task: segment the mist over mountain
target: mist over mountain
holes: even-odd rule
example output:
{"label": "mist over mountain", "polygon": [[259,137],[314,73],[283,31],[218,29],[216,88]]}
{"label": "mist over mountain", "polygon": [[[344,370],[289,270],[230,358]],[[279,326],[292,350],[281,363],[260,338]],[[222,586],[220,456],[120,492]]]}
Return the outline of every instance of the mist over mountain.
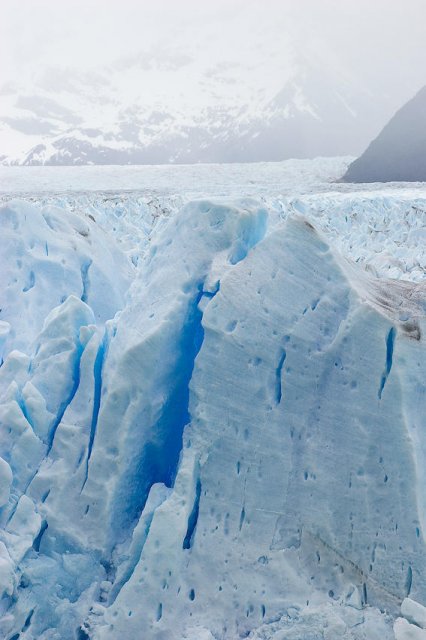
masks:
{"label": "mist over mountain", "polygon": [[[0,75],[0,163],[30,165],[125,164],[264,161],[321,156],[359,155],[399,106],[421,86],[421,66],[411,64],[413,56],[421,63],[423,52],[421,32],[409,12],[398,6],[391,13],[381,1],[366,12],[368,20],[360,21],[359,11],[350,3],[338,8],[332,0],[321,3],[321,9],[309,0],[299,3],[289,1],[262,11],[256,2],[206,3],[200,8],[187,0],[178,9],[165,0],[156,7],[130,2],[103,13],[96,4],[64,3],[58,10],[41,4],[37,11],[28,1],[22,5],[33,28],[25,33],[25,42],[20,42],[20,17],[9,1],[0,10],[4,26],[0,31],[0,53],[5,64]],[[390,41],[394,43],[394,51],[387,50]],[[409,32],[410,46],[403,45]]]}
{"label": "mist over mountain", "polygon": [[[148,104],[115,104],[107,95],[115,82],[106,80],[101,89],[102,99],[101,114],[109,110],[112,114],[96,123],[85,114],[95,111],[99,97],[85,94],[85,83],[79,79],[74,83],[73,92],[84,104],[83,108],[69,109],[69,88],[55,94],[48,89],[36,94],[17,98],[9,115],[3,116],[1,125],[20,135],[23,152],[11,156],[3,154],[2,160],[8,163],[32,164],[127,164],[260,161],[315,157],[319,155],[344,155],[348,151],[358,153],[366,135],[371,135],[379,118],[379,114],[370,122],[369,101],[358,97],[348,83],[338,91],[337,74],[314,69],[307,61],[294,62],[289,78],[278,92],[266,102],[254,93],[247,107],[230,104],[214,107],[208,105],[191,113],[183,104],[181,109],[173,105],[154,107]],[[226,75],[234,86],[233,71],[230,67],[217,74],[205,75],[212,98]],[[183,66],[182,73],[191,65],[188,61]],[[134,69],[136,75],[139,71],[135,60]]]}

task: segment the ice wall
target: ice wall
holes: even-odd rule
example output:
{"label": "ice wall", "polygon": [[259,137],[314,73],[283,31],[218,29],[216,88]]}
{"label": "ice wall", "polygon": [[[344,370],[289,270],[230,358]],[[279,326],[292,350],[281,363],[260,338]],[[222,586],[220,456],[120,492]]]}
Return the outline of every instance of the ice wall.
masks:
{"label": "ice wall", "polygon": [[[93,250],[105,287],[116,285],[117,296],[84,297],[84,286],[52,310],[24,352],[8,351],[0,371],[0,472],[1,524],[0,541],[1,631],[6,639],[164,639],[305,638],[394,638],[392,626],[404,598],[426,603],[424,465],[426,443],[421,420],[425,412],[424,305],[423,286],[375,279],[340,256],[306,217],[291,216],[286,223],[254,201],[246,200],[232,206],[205,201],[192,203],[164,223],[146,244],[126,298],[124,287]],[[410,637],[414,620],[403,613],[404,621],[395,623],[397,638]],[[101,301],[112,306],[109,320],[95,311]],[[129,264],[116,247],[117,264]]]}

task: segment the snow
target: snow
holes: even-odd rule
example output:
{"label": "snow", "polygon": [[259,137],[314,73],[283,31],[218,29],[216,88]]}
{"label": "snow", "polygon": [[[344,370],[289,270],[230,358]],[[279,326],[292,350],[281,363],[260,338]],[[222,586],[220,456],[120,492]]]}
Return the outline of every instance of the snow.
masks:
{"label": "snow", "polygon": [[426,608],[417,602],[414,601],[409,598],[405,598],[402,603],[401,608],[401,612],[408,621],[422,628],[426,628]]}
{"label": "snow", "polygon": [[275,193],[281,193],[283,188],[294,191],[295,185],[304,192],[311,190],[313,184],[325,186],[328,181],[342,177],[353,157],[344,158],[320,158],[313,160],[295,160],[280,162],[237,164],[151,165],[145,166],[103,166],[69,167],[65,170],[60,167],[33,167],[0,166],[0,193],[8,196],[25,193],[32,199],[42,194],[61,193],[65,194],[91,192],[101,192],[104,198],[114,195],[126,196],[122,192],[128,190],[154,195],[159,194],[179,194],[191,199],[199,197],[217,196],[238,197],[245,195],[259,195]]}
{"label": "snow", "polygon": [[426,504],[424,496],[426,441],[421,419],[425,413],[425,346],[424,239],[426,188],[421,185],[375,185],[350,191],[347,185],[330,184],[340,159],[242,167],[192,167],[131,169],[116,178],[129,186],[139,180],[137,190],[103,192],[111,170],[81,169],[79,189],[66,192],[76,170],[58,172],[52,191],[40,186],[43,173],[30,169],[24,193],[21,177],[3,198],[0,264],[5,275],[1,289],[0,336],[3,360],[0,370],[0,629],[6,639],[115,640],[122,637],[161,640],[233,640],[241,636],[257,640],[406,640],[425,636],[425,556]]}
{"label": "snow", "polygon": [[424,640],[426,637],[426,631],[414,625],[409,623],[403,618],[398,618],[395,622],[394,626],[395,640]]}

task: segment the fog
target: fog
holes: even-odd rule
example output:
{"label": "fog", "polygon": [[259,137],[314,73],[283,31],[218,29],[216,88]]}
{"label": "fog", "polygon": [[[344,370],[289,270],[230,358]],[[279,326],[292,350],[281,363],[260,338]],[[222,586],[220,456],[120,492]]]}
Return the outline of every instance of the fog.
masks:
{"label": "fog", "polygon": [[[362,145],[385,124],[389,117],[425,83],[425,62],[424,26],[426,19],[426,3],[422,0],[391,1],[285,0],[278,1],[220,0],[205,2],[167,0],[147,1],[63,0],[59,1],[3,0],[0,4],[0,117],[6,118],[3,133],[11,138],[10,127],[20,119],[21,126],[34,132],[34,118],[40,119],[40,113],[31,113],[31,123],[23,125],[22,97],[48,95],[49,99],[64,90],[63,83],[66,78],[68,98],[60,102],[89,125],[111,130],[117,115],[104,109],[97,124],[85,86],[105,97],[102,103],[112,102],[111,78],[115,87],[114,100],[120,103],[121,112],[134,108],[139,115],[146,109],[152,114],[165,106],[183,121],[184,116],[194,118],[193,111],[232,110],[233,115],[248,105],[259,104],[255,116],[259,119],[271,103],[307,60],[312,70],[304,75],[304,95],[309,95],[325,82],[322,74],[328,74],[336,91],[345,86],[344,100],[355,115],[362,113],[363,122],[359,123]],[[348,136],[347,153],[358,152]],[[314,98],[307,107],[317,109]],[[39,128],[45,131],[49,126],[43,121]],[[53,129],[60,133],[61,127],[56,123]],[[370,125],[368,114],[369,101],[371,105]],[[19,146],[17,137],[10,144]]]}

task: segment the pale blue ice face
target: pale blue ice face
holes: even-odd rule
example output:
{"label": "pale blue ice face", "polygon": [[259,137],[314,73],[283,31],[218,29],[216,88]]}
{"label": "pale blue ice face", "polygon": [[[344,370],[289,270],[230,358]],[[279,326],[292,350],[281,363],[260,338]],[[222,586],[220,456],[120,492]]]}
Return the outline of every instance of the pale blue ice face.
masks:
{"label": "pale blue ice face", "polygon": [[[265,640],[292,638],[409,639],[426,625],[424,458],[426,446],[422,422],[425,411],[424,314],[423,251],[422,207],[426,211],[424,188],[381,188],[358,193],[324,183],[305,195],[295,188],[286,195],[234,201],[205,199],[179,206],[189,197],[183,192],[150,199],[138,192],[114,197],[104,193],[36,196],[51,201],[48,207],[17,200],[0,209],[4,238],[0,253],[6,285],[1,288],[0,445],[0,546],[1,630],[5,639],[115,640],[119,638],[189,640],[246,637]],[[282,165],[295,184],[311,183],[319,162]],[[253,167],[246,172],[247,185],[253,176]]]}

